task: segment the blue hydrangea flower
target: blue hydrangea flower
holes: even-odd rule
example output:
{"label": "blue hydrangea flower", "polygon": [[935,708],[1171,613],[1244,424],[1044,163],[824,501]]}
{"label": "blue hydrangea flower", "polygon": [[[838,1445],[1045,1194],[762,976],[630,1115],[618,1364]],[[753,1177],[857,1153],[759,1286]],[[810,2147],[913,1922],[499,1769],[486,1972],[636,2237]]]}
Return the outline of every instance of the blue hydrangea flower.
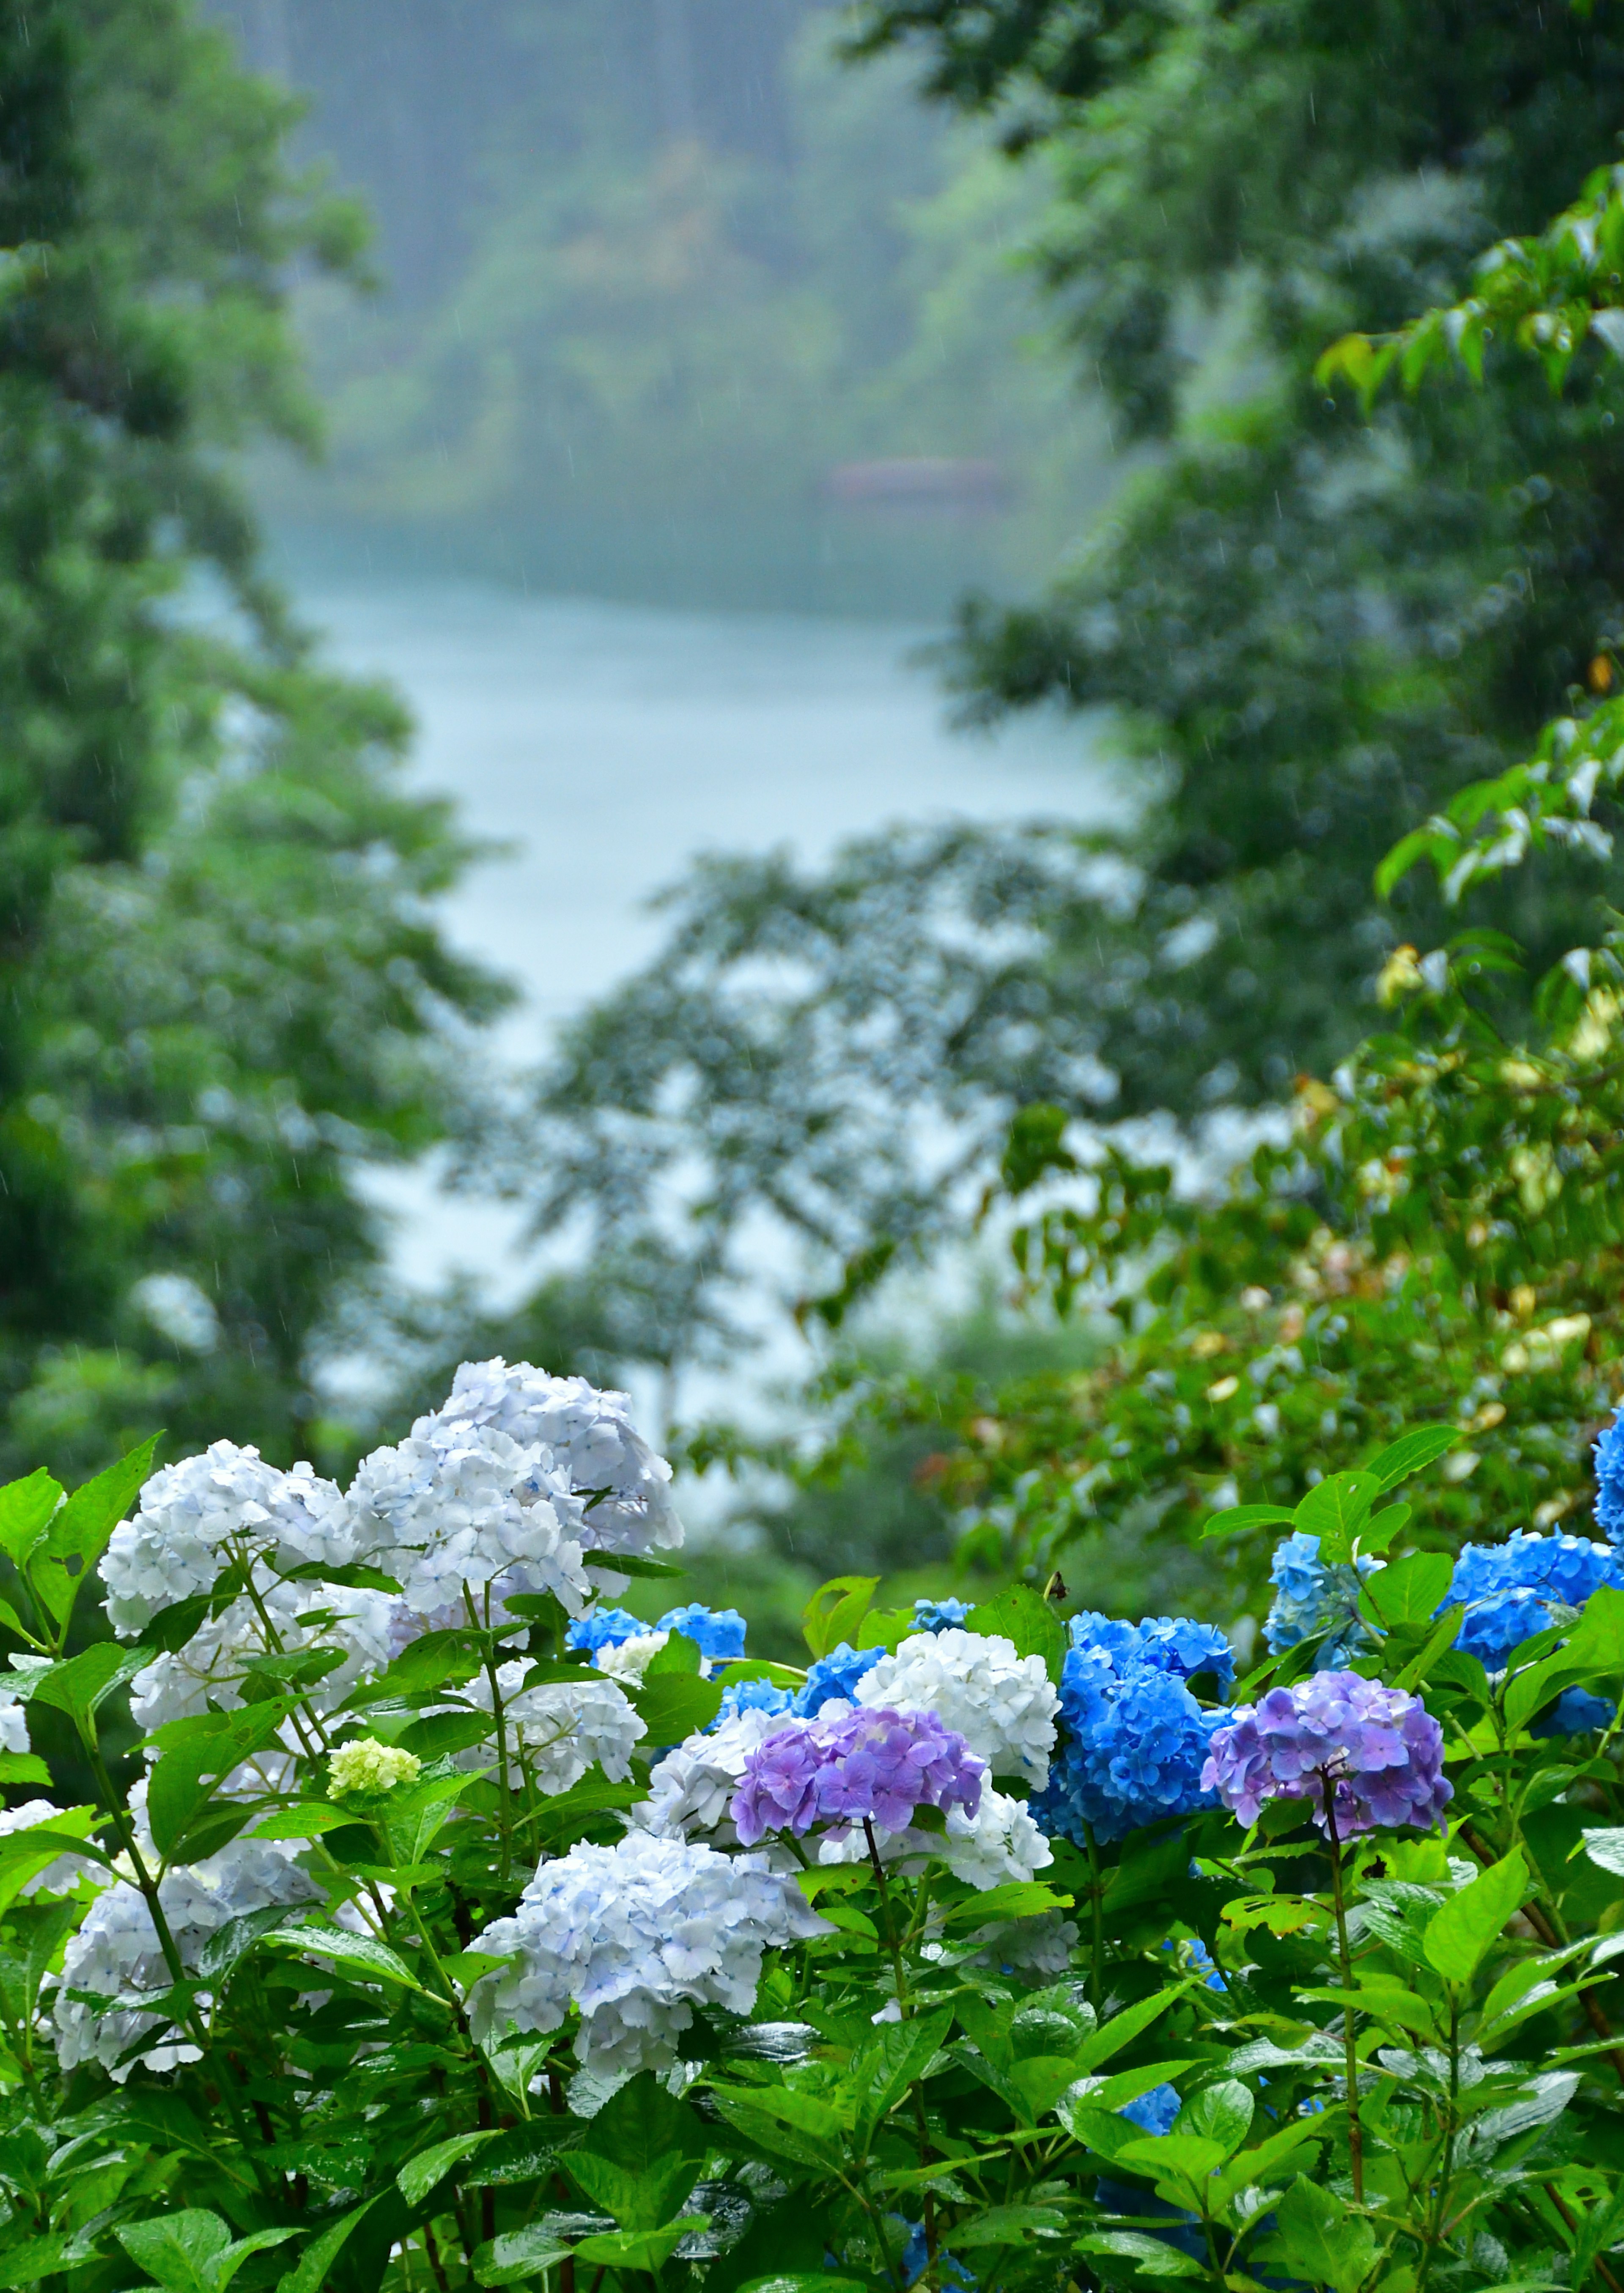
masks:
{"label": "blue hydrangea flower", "polygon": [[594,1654],[605,1645],[616,1646],[631,1638],[642,1635],[653,1629],[644,1619],[637,1618],[621,1608],[600,1608],[570,1623],[565,1634],[566,1646],[572,1650]]}
{"label": "blue hydrangea flower", "polygon": [[1327,1669],[1340,1668],[1374,1646],[1373,1637],[1357,1611],[1360,1583],[1377,1565],[1373,1557],[1355,1564],[1322,1562],[1319,1537],[1297,1530],[1277,1545],[1271,1572],[1277,1593],[1264,1625],[1265,1643],[1277,1655],[1308,1639],[1328,1633],[1318,1660]]}
{"label": "blue hydrangea flower", "polygon": [[1070,1618],[1069,1633],[1075,1650],[1104,1656],[1117,1672],[1143,1667],[1186,1680],[1206,1672],[1216,1676],[1221,1691],[1226,1691],[1235,1679],[1235,1657],[1225,1635],[1219,1628],[1187,1618],[1152,1617],[1137,1624],[1084,1610]]}
{"label": "blue hydrangea flower", "polygon": [[775,1715],[790,1712],[793,1699],[788,1692],[762,1679],[747,1679],[724,1688],[718,1716],[706,1732],[713,1732],[743,1710],[759,1710]]}
{"label": "blue hydrangea flower", "polygon": [[1159,1819],[1216,1804],[1199,1780],[1213,1731],[1228,1715],[1202,1709],[1179,1676],[1143,1662],[1112,1633],[1100,1636],[1112,1645],[1074,1648],[1066,1659],[1061,1685],[1062,1735],[1045,1789],[1029,1801],[1030,1813],[1046,1833],[1084,1843],[1086,1826],[1098,1840],[1110,1842]]}
{"label": "blue hydrangea flower", "polygon": [[1490,1672],[1501,1670],[1516,1646],[1561,1620],[1559,1612],[1577,1612],[1604,1584],[1624,1591],[1624,1555],[1611,1544],[1568,1535],[1535,1535],[1519,1531],[1499,1546],[1464,1546],[1458,1560],[1446,1603],[1465,1602],[1467,1611],[1454,1645],[1480,1659]]}
{"label": "blue hydrangea flower", "polygon": [[1118,2113],[1152,2135],[1162,2135],[1170,2132],[1181,2105],[1178,2094],[1171,2084],[1164,2083],[1153,2087],[1135,2100],[1123,2105]]}
{"label": "blue hydrangea flower", "polygon": [[949,1597],[939,1600],[919,1598],[914,1602],[913,1625],[914,1632],[939,1633],[951,1628],[965,1626],[970,1613],[970,1606],[955,1598]]}
{"label": "blue hydrangea flower", "polygon": [[1570,1688],[1563,1693],[1553,1706],[1530,1730],[1536,1738],[1570,1738],[1607,1727],[1613,1717],[1614,1706],[1610,1701],[1577,1688]]}
{"label": "blue hydrangea flower", "polygon": [[1615,1543],[1624,1541],[1624,1406],[1621,1407],[1594,1445],[1593,1454],[1597,1488],[1594,1511],[1596,1521],[1605,1537]]}
{"label": "blue hydrangea flower", "polygon": [[[929,2262],[929,2248],[923,2224],[906,2224],[909,2234],[900,2258],[905,2288],[911,2289],[923,2274]],[[962,2289],[962,2293],[973,2293],[978,2281],[950,2253],[938,2248],[938,2260],[939,2275],[943,2283]]]}
{"label": "blue hydrangea flower", "polygon": [[826,1702],[834,1698],[853,1701],[857,1682],[887,1653],[881,1647],[858,1650],[843,1641],[809,1668],[805,1685],[794,1698],[792,1708],[796,1717],[815,1718]]}
{"label": "blue hydrangea flower", "polygon": [[681,1633],[698,1645],[702,1657],[715,1661],[741,1657],[745,1652],[746,1618],[735,1609],[714,1611],[701,1603],[694,1602],[667,1611],[654,1628]]}

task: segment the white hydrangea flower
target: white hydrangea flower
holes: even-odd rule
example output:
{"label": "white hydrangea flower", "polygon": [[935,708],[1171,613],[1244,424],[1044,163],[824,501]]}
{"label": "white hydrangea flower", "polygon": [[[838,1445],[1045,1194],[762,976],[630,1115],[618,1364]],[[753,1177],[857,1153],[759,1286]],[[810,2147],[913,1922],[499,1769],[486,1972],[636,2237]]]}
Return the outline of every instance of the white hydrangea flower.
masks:
{"label": "white hydrangea flower", "polygon": [[[653,1657],[666,1645],[670,1633],[662,1630],[634,1635],[619,1643],[605,1643],[596,1651],[596,1667],[624,1687],[641,1686]],[[701,1672],[708,1677],[709,1665],[702,1657]]]}
{"label": "white hydrangea flower", "polygon": [[585,1379],[555,1377],[524,1362],[510,1365],[499,1358],[459,1366],[443,1407],[414,1425],[414,1437],[437,1441],[466,1425],[493,1427],[521,1444],[543,1443],[553,1452],[577,1493],[607,1492],[592,1503],[588,1516],[589,1548],[630,1553],[680,1545],[684,1534],[670,1496],[671,1470],[631,1424],[631,1398],[622,1392],[596,1389]]}
{"label": "white hydrangea flower", "polygon": [[506,2030],[552,2032],[575,2005],[582,2016],[575,2052],[594,2070],[629,2073],[671,2065],[696,2005],[717,2005],[743,2015],[753,2006],[764,1951],[826,1930],[792,1878],[769,1871],[759,1856],[726,1857],[709,1848],[633,1832],[611,1848],[581,1843],[537,1870],[512,1917],[497,1921],[476,1941],[476,1949],[520,1958],[475,1984],[467,2000],[474,2035],[482,2045]]}
{"label": "white hydrangea flower", "polygon": [[[107,1884],[105,1868],[90,1858],[63,1853],[23,1884],[20,1892],[28,1898],[41,1891],[56,1893],[70,1891],[80,1880],[88,1879],[100,1885]],[[6,1836],[43,1825],[55,1824],[63,1811],[44,1798],[29,1801],[13,1809],[0,1811],[0,1836]]]}
{"label": "white hydrangea flower", "polygon": [[30,1749],[26,1714],[26,1706],[20,1699],[15,1689],[0,1682],[0,1749],[9,1753],[24,1754]]}
{"label": "white hydrangea flower", "polygon": [[[946,1810],[944,1833],[928,1832],[910,1827],[894,1833],[877,1822],[872,1826],[881,1860],[886,1863],[921,1862],[934,1856],[957,1877],[980,1892],[1012,1882],[1030,1880],[1054,1860],[1052,1847],[1029,1814],[1024,1803],[984,1785],[975,1816],[956,1804]],[[818,1861],[826,1864],[861,1863],[868,1859],[868,1846],[862,1829],[824,1836],[818,1846]]]}
{"label": "white hydrangea flower", "polygon": [[[128,2077],[134,2061],[121,2063],[118,2057],[159,2024],[159,2018],[143,2009],[142,1998],[166,1992],[172,1981],[144,1897],[134,1884],[122,1880],[99,1893],[66,1950],[54,2002],[55,2045],[64,2072],[85,2062],[98,2062],[120,2084]],[[192,1972],[204,1943],[231,1920],[258,1908],[318,1901],[321,1892],[291,1859],[297,1844],[239,1840],[203,1864],[173,1868],[159,1884],[158,1897],[184,1968]],[[199,2050],[173,2025],[138,2059],[157,2073],[200,2059]],[[74,1990],[102,1994],[119,2002],[109,2012],[69,1996]],[[207,2013],[207,1993],[199,1999]]]}
{"label": "white hydrangea flower", "polygon": [[[619,1688],[608,1681],[542,1682],[526,1690],[522,1684],[532,1667],[529,1659],[515,1659],[497,1667],[509,1743],[522,1746],[540,1790],[550,1796],[572,1789],[594,1765],[601,1766],[610,1782],[621,1782],[629,1775],[635,1745],[646,1734],[646,1723]],[[481,1672],[458,1691],[465,1703],[489,1714],[494,1709],[489,1675]],[[516,1759],[509,1759],[509,1785],[518,1789],[523,1771]],[[482,1764],[481,1751],[472,1748],[459,1757],[463,1765]]]}
{"label": "white hydrangea flower", "polygon": [[256,1449],[221,1440],[203,1453],[161,1470],[143,1485],[134,1517],[115,1527],[99,1569],[108,1590],[107,1612],[120,1637],[134,1638],[158,1611],[209,1589],[227,1560],[222,1548],[240,1537],[280,1570],[318,1561],[337,1568],[354,1559],[339,1491],[303,1462],[285,1473],[264,1462]]}
{"label": "white hydrangea flower", "polygon": [[1056,1981],[1068,1973],[1079,1937],[1077,1923],[1057,1910],[1022,1919],[999,1922],[977,1931],[970,1940],[982,1946],[970,1963],[1033,1981]]}
{"label": "white hydrangea flower", "polygon": [[401,1583],[406,1606],[426,1617],[460,1600],[465,1584],[475,1592],[554,1593],[571,1615],[581,1612],[594,1591],[582,1565],[583,1545],[589,1541],[581,1501],[572,1494],[566,1476],[541,1444],[519,1445],[497,1429],[468,1424],[432,1441],[416,1433],[400,1446],[380,1447],[361,1462],[345,1503],[357,1550]]}
{"label": "white hydrangea flower", "polygon": [[1020,1657],[1008,1638],[953,1629],[911,1636],[863,1675],[855,1690],[857,1702],[867,1708],[926,1708],[964,1738],[971,1753],[987,1762],[993,1776],[1019,1777],[1037,1789],[1046,1785],[1060,1700],[1039,1656]]}
{"label": "white hydrangea flower", "polygon": [[694,1732],[662,1757],[651,1770],[649,1798],[636,1804],[628,1816],[629,1826],[662,1837],[690,1839],[697,1835],[720,1848],[738,1845],[737,1834],[727,1812],[751,1752],[766,1738],[791,1726],[811,1725],[749,1707],[731,1715],[710,1733]]}
{"label": "white hydrangea flower", "polygon": [[[273,1652],[290,1653],[318,1645],[341,1651],[344,1663],[306,1689],[305,1698],[319,1713],[332,1712],[361,1680],[381,1671],[425,1624],[400,1599],[376,1590],[313,1583],[282,1584],[256,1570],[257,1601],[245,1594],[203,1625],[180,1649],[159,1655],[131,1683],[132,1714],[141,1729],[149,1732],[174,1719],[193,1716],[213,1706],[227,1711],[240,1707],[248,1661]],[[289,1745],[297,1740],[289,1727],[283,1734]]]}

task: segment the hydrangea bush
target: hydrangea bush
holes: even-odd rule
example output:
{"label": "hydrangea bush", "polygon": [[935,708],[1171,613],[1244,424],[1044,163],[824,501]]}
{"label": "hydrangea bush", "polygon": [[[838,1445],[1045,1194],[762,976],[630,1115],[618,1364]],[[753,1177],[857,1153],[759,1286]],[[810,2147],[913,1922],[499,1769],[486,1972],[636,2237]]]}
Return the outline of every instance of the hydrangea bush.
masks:
{"label": "hydrangea bush", "polygon": [[622,1604],[677,1575],[670,1479],[616,1394],[494,1361],[465,1366],[445,1406],[361,1463],[348,1491],[228,1443],[153,1471],[150,1444],[68,1497],[44,1471],[0,1492],[11,1673],[0,1694],[0,2286],[178,2293],[443,2293],[471,2285],[579,2293],[855,2293],[1322,2286],[1340,2293],[1624,2283],[1624,2013],[1612,1989],[1624,1954],[1624,1610],[1617,1433],[1603,1443],[1599,1537],[1519,1532],[1458,1553],[1408,1549],[1401,1487],[1444,1454],[1451,1436],[1423,1429],[1285,1511],[1246,1505],[1214,1533],[1281,1529],[1264,1660],[1241,1678],[1229,1637],[1190,1617],[1111,1618],[1019,1584],[976,1606],[948,1596],[888,1612],[863,1578],[826,1585],[807,1609],[805,1670],[751,1659],[743,1617],[676,1599],[651,1625]]}

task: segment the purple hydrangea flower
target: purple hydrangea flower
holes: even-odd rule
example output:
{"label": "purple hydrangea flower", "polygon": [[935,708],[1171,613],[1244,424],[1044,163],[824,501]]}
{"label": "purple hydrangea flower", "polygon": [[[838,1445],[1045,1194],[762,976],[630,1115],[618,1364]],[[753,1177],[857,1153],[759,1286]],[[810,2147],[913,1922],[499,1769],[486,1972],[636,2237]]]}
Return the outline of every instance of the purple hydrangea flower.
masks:
{"label": "purple hydrangea flower", "polygon": [[887,1652],[881,1646],[858,1650],[843,1641],[824,1657],[815,1662],[808,1671],[805,1685],[795,1697],[793,1710],[798,1717],[815,1718],[825,1703],[836,1699],[853,1702],[857,1682]]}
{"label": "purple hydrangea flower", "polygon": [[767,1738],[750,1754],[729,1811],[742,1843],[751,1847],[768,1831],[788,1829],[801,1836],[818,1825],[848,1828],[869,1818],[895,1832],[907,1827],[918,1805],[960,1806],[972,1817],[978,1809],[986,1766],[970,1754],[962,1737],[945,1728],[934,1714],[920,1711],[903,1712],[862,1709],[830,1722],[787,1730]]}
{"label": "purple hydrangea flower", "polygon": [[717,1662],[743,1657],[747,1627],[745,1617],[735,1609],[713,1611],[702,1603],[694,1602],[667,1611],[652,1628],[645,1626],[639,1629],[667,1630],[686,1636],[699,1648],[702,1657]]}
{"label": "purple hydrangea flower", "polygon": [[1201,1780],[1249,1826],[1267,1801],[1281,1798],[1308,1801],[1320,1830],[1328,1832],[1324,1804],[1324,1779],[1331,1779],[1336,1834],[1344,1840],[1381,1827],[1444,1826],[1443,1812],[1454,1793],[1442,1773],[1442,1730],[1418,1698],[1348,1672],[1320,1672],[1295,1687],[1271,1689],[1256,1706],[1242,1707],[1214,1735]]}
{"label": "purple hydrangea flower", "polygon": [[1624,1542],[1624,1407],[1620,1408],[1595,1444],[1593,1453],[1597,1488],[1594,1511],[1596,1523],[1605,1537],[1613,1543]]}

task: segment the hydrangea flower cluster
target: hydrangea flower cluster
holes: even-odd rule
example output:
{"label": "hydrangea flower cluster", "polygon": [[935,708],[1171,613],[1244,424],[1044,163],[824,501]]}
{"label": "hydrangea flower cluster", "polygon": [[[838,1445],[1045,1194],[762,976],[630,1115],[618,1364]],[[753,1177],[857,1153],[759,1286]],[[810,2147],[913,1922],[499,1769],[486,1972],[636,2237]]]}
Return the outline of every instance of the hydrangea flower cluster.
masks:
{"label": "hydrangea flower cluster", "polygon": [[792,1711],[794,1699],[788,1691],[764,1679],[751,1678],[724,1686],[718,1718],[713,1726],[719,1726],[745,1710],[773,1715],[787,1714]]}
{"label": "hydrangea flower cluster", "polygon": [[863,1709],[799,1728],[780,1729],[751,1753],[730,1810],[740,1838],[749,1847],[772,1831],[789,1830],[800,1836],[818,1827],[841,1829],[870,1819],[895,1831],[905,1829],[921,1804],[946,1810],[956,1804],[973,1816],[978,1807],[986,1767],[970,1754],[962,1737],[946,1728],[932,1712]]}
{"label": "hydrangea flower cluster", "polygon": [[815,1718],[827,1704],[837,1701],[848,1706],[855,1700],[859,1681],[881,1661],[886,1651],[878,1647],[858,1650],[843,1641],[810,1666],[804,1685],[794,1698],[793,1710],[798,1717]]}
{"label": "hydrangea flower cluster", "polygon": [[1454,1793],[1442,1770],[1442,1730],[1418,1698],[1350,1672],[1320,1672],[1295,1687],[1273,1689],[1255,1706],[1241,1707],[1214,1735],[1203,1780],[1242,1821],[1251,1826],[1266,1801],[1281,1798],[1308,1802],[1318,1827],[1328,1835],[1324,1785],[1332,1784],[1331,1814],[1338,1838],[1344,1840],[1382,1827],[1444,1827],[1444,1812]]}
{"label": "hydrangea flower cluster", "polygon": [[[881,1822],[871,1825],[881,1861],[889,1865],[938,1860],[962,1882],[981,1892],[1010,1883],[1030,1880],[1053,1861],[1053,1849],[1022,1801],[986,1787],[974,1811],[955,1803],[947,1808],[943,1832],[929,1832],[908,1826],[895,1831]],[[826,1835],[817,1845],[820,1864],[855,1863],[869,1858],[867,1835],[862,1831]]]}
{"label": "hydrangea flower cluster", "polygon": [[[167,2028],[150,2049],[133,2052],[144,2034],[158,2031],[167,2019],[142,2009],[141,1995],[162,1996],[171,1989],[171,1977],[146,1900],[134,1885],[121,1879],[97,1893],[77,1932],[68,1942],[53,2006],[57,2055],[63,2070],[95,2061],[122,2085],[137,2062],[159,2073],[200,2058],[198,2047],[174,2028]],[[292,1860],[293,1848],[240,1838],[206,1863],[170,1869],[158,1885],[158,1900],[184,1968],[193,1973],[204,1944],[231,1921],[261,1908],[319,1901],[321,1892]],[[100,2008],[77,1992],[114,1998],[120,2003],[111,2009]]]}
{"label": "hydrangea flower cluster", "polygon": [[1373,1636],[1358,1609],[1360,1584],[1381,1563],[1368,1556],[1355,1563],[1328,1563],[1321,1560],[1320,1537],[1297,1530],[1276,1545],[1271,1575],[1277,1591],[1263,1627],[1269,1650],[1279,1654],[1311,1638],[1326,1635],[1319,1657],[1323,1667],[1335,1669],[1373,1647]]}
{"label": "hydrangea flower cluster", "polygon": [[[497,1684],[502,1697],[504,1727],[510,1749],[507,1780],[510,1788],[522,1788],[526,1767],[535,1787],[549,1796],[572,1789],[596,1764],[610,1782],[626,1780],[635,1748],[646,1734],[646,1725],[618,1685],[612,1681],[541,1681],[527,1689],[524,1684],[532,1668],[527,1659],[514,1659],[497,1666]],[[459,1689],[463,1706],[494,1715],[494,1699],[489,1674],[480,1672]],[[491,1765],[486,1746],[473,1746],[458,1755],[460,1763],[472,1768]]]}
{"label": "hydrangea flower cluster", "polygon": [[1467,1611],[1454,1645],[1481,1660],[1490,1672],[1502,1670],[1513,1650],[1527,1639],[1581,1609],[1593,1593],[1604,1584],[1624,1590],[1624,1555],[1612,1544],[1569,1535],[1516,1533],[1498,1546],[1466,1545],[1459,1554],[1445,1605],[1464,1601]]}
{"label": "hydrangea flower cluster", "polygon": [[1020,1657],[1009,1639],[950,1627],[911,1636],[862,1674],[857,1684],[856,1701],[865,1708],[929,1711],[962,1738],[994,1775],[1011,1776],[1040,1788],[1047,1782],[1060,1698],[1040,1656]]}
{"label": "hydrangea flower cluster", "polygon": [[203,1453],[161,1470],[144,1484],[135,1515],[115,1528],[100,1565],[110,1618],[120,1637],[134,1637],[162,1609],[211,1589],[236,1546],[246,1547],[280,1571],[317,1562],[338,1568],[356,1559],[353,1529],[336,1485],[321,1479],[304,1462],[286,1473],[262,1461],[257,1450],[221,1440]]}
{"label": "hydrangea flower cluster", "polygon": [[632,1423],[630,1398],[623,1392],[594,1388],[584,1377],[555,1377],[525,1363],[508,1365],[499,1357],[459,1367],[449,1398],[440,1410],[416,1422],[412,1435],[434,1446],[456,1446],[465,1429],[492,1430],[523,1447],[544,1446],[589,1511],[589,1548],[608,1552],[637,1553],[680,1545],[684,1535],[670,1495],[671,1468],[654,1452]]}
{"label": "hydrangea flower cluster", "polygon": [[721,1848],[738,1844],[738,1835],[731,1819],[731,1804],[751,1754],[767,1739],[784,1732],[784,1715],[765,1709],[745,1707],[728,1712],[725,1709],[710,1730],[694,1733],[656,1762],[650,1773],[650,1797],[634,1807],[628,1819],[631,1826],[665,1837],[700,1838]]}
{"label": "hydrangea flower cluster", "polygon": [[1594,1510],[1596,1520],[1604,1537],[1614,1544],[1624,1543],[1624,1407],[1620,1407],[1594,1445],[1593,1456],[1597,1491]]}
{"label": "hydrangea flower cluster", "polygon": [[645,1634],[649,1629],[647,1624],[623,1608],[598,1606],[584,1616],[574,1618],[566,1629],[566,1646],[578,1652],[595,1655],[605,1647],[617,1646],[630,1639]]}
{"label": "hydrangea flower cluster", "polygon": [[727,1857],[712,1849],[639,1830],[609,1848],[582,1843],[536,1871],[513,1916],[495,1921],[477,1941],[476,1949],[517,1960],[475,1983],[467,2002],[475,2035],[483,2045],[509,2030],[547,2033],[560,2028],[572,2004],[581,2013],[575,2052],[588,2068],[613,2075],[670,2067],[696,2006],[716,2006],[743,2015],[753,2006],[765,1951],[827,1931],[792,1879],[770,1870],[761,1857]]}
{"label": "hydrangea flower cluster", "polygon": [[1031,1804],[1044,1831],[1082,1843],[1091,1831],[1097,1841],[1112,1842],[1149,1823],[1214,1803],[1201,1778],[1210,1739],[1226,1714],[1204,1709],[1185,1683],[1200,1673],[1212,1673],[1225,1686],[1233,1677],[1233,1657],[1221,1633],[1192,1620],[1157,1618],[1142,1626],[1085,1613],[1071,1619],[1072,1650],[1068,1655],[1061,1684],[1061,1742],[1046,1788]]}

